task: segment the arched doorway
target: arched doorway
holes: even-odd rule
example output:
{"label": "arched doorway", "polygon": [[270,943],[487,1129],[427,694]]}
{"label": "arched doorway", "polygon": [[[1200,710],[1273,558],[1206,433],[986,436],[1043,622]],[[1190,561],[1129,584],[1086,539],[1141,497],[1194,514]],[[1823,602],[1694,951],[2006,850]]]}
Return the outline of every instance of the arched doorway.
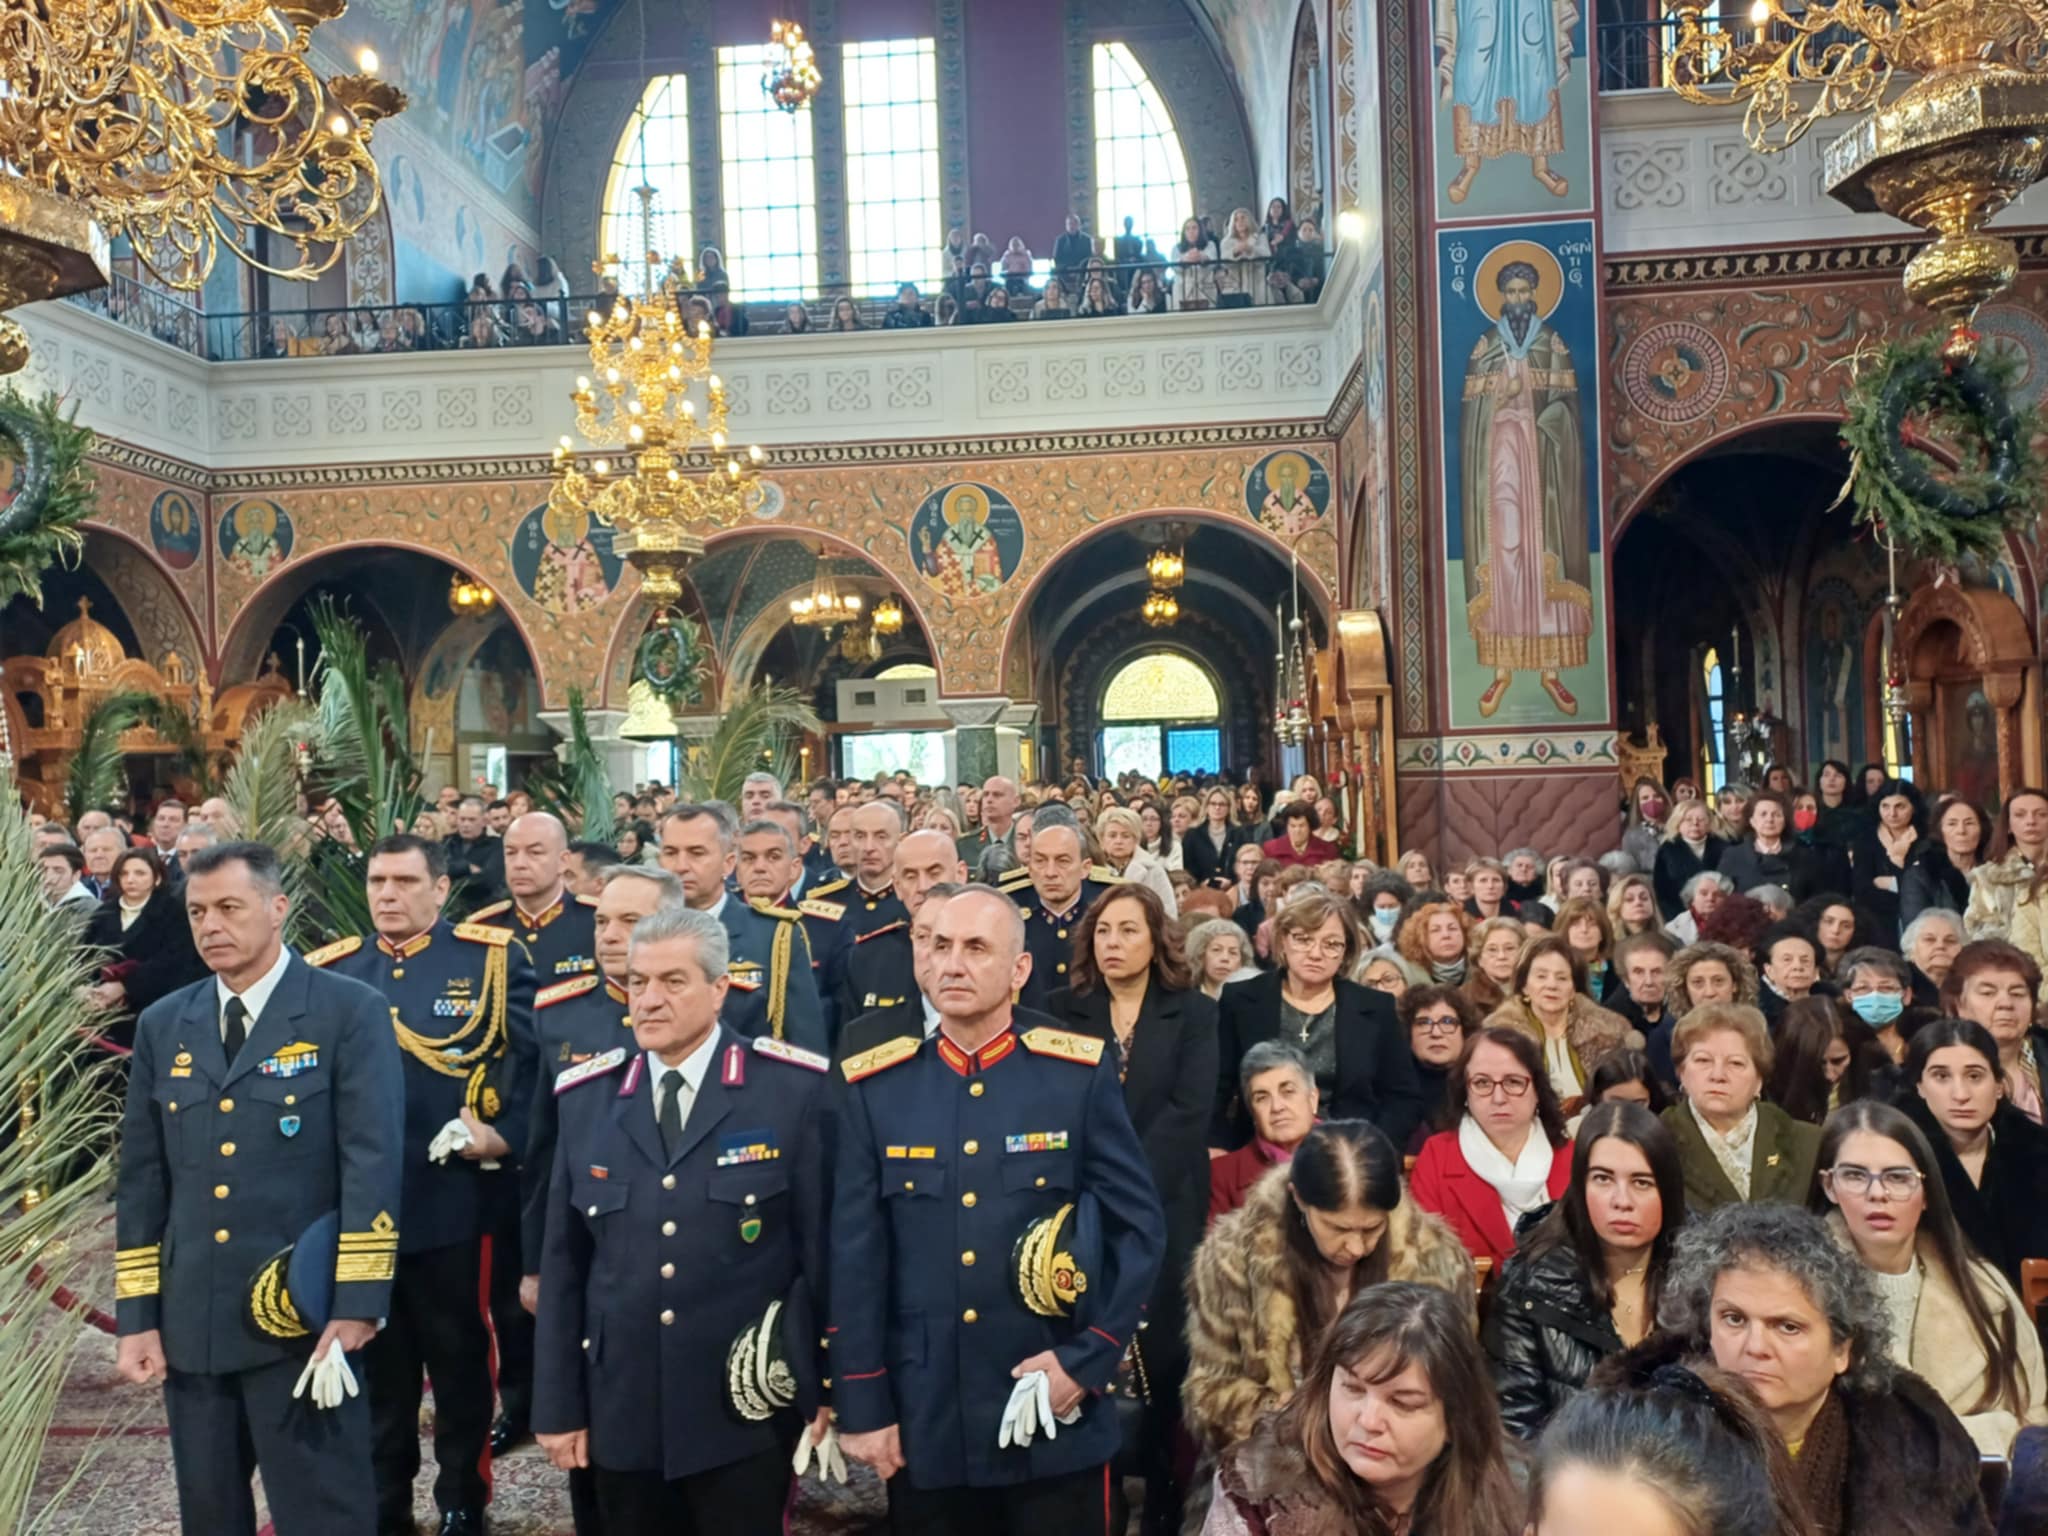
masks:
{"label": "arched doorway", "polygon": [[1219,772],[1222,764],[1221,697],[1215,678],[1194,658],[1176,649],[1161,647],[1144,651],[1117,664],[1105,682],[1097,709],[1096,757],[1104,777],[1115,779],[1130,771],[1155,781],[1165,774],[1207,775]]}

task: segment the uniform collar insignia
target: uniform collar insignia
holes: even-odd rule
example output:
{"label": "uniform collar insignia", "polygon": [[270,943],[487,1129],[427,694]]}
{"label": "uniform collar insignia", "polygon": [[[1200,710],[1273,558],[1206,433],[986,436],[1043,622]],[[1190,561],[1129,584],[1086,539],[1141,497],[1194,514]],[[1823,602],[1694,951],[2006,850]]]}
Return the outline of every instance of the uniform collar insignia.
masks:
{"label": "uniform collar insignia", "polygon": [[431,943],[434,931],[430,928],[395,945],[380,934],[377,939],[378,949],[388,957],[401,960],[412,958],[425,950]]}
{"label": "uniform collar insignia", "polygon": [[607,997],[613,1002],[623,1006],[629,1004],[629,997],[626,990],[610,979],[606,977],[604,984]]}
{"label": "uniform collar insignia", "polygon": [[964,1077],[985,1070],[1011,1053],[1018,1046],[1014,1031],[1007,1029],[971,1054],[953,1042],[942,1027],[936,1035],[938,1053],[941,1059],[958,1074]]}
{"label": "uniform collar insignia", "polygon": [[533,928],[543,928],[560,916],[563,910],[563,899],[559,893],[554,901],[547,907],[537,914],[529,914],[515,902],[513,915],[517,917],[521,923]]}

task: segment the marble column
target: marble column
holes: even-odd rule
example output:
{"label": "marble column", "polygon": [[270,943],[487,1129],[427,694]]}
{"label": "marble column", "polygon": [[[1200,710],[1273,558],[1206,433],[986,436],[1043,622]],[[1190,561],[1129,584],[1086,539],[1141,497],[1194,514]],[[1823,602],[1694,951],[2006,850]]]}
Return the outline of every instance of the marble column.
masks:
{"label": "marble column", "polygon": [[938,700],[941,708],[954,723],[951,748],[952,782],[978,783],[998,773],[1016,772],[1017,732],[999,725],[1012,702],[1005,696]]}

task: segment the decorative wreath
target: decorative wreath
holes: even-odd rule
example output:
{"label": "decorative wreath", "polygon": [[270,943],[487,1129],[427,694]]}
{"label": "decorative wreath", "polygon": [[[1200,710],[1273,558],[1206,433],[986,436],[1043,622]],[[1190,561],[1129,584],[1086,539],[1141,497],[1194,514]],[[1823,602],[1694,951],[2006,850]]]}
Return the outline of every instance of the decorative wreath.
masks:
{"label": "decorative wreath", "polygon": [[[2025,527],[2036,517],[2041,469],[2031,441],[2037,425],[2033,410],[2016,405],[2011,388],[2017,364],[2007,357],[1976,355],[1932,339],[1887,346],[1875,361],[1861,365],[1847,394],[1848,419],[1839,434],[1853,455],[1849,489],[1860,521],[1871,522],[1910,553],[1951,563],[1968,552],[1993,557],[2002,552],[2005,531]],[[1935,441],[1954,453],[1954,466],[1933,451]]]}
{"label": "decorative wreath", "polygon": [[93,433],[62,414],[54,391],[32,402],[11,388],[0,393],[0,604],[23,592],[41,603],[40,573],[60,558],[74,559],[83,547],[77,526],[95,505],[94,479],[85,459],[95,441]]}
{"label": "decorative wreath", "polygon": [[647,684],[657,695],[672,704],[698,702],[707,659],[699,627],[684,615],[665,612],[657,614],[639,643],[633,664],[633,679]]}

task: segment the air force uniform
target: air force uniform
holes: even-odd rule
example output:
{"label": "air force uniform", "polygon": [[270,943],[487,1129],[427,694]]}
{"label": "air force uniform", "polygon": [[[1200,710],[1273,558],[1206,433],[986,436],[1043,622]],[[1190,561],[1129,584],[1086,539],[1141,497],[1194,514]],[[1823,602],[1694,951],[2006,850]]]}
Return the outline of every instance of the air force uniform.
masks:
{"label": "air force uniform", "polygon": [[[561,1126],[551,1178],[538,1336],[535,1429],[550,1434],[585,1429],[607,1530],[673,1529],[678,1508],[696,1531],[779,1530],[799,1418],[816,1413],[824,1373],[815,1297],[823,1293],[831,1087],[825,1060],[770,1037],[749,1038],[721,1023],[676,1069],[682,1081],[673,1142],[661,1127],[669,1067],[633,1046],[616,1047],[564,1071],[554,1084]],[[777,1390],[764,1385],[753,1347],[735,1348],[744,1332],[788,1369]]]}
{"label": "air force uniform", "polygon": [[807,942],[796,912],[781,908],[755,906],[728,892],[714,913],[725,927],[730,943],[729,990],[720,1021],[744,1036],[777,1038],[820,1055],[828,1049],[827,1033],[810,964]]}
{"label": "air force uniform", "polygon": [[419,1467],[418,1417],[422,1369],[434,1380],[436,1503],[441,1512],[480,1515],[489,1498],[488,1439],[494,1403],[490,1327],[478,1299],[493,1259],[489,1239],[497,1210],[517,1202],[519,1176],[514,1166],[493,1167],[452,1153],[439,1163],[429,1160],[430,1143],[465,1107],[494,1126],[517,1155],[525,1146],[536,1068],[532,1015],[534,980],[524,947],[507,929],[442,921],[402,944],[347,938],[312,954],[308,961],[367,984],[381,994],[402,1055],[404,1109],[399,1261],[388,1325],[366,1352],[373,1423],[373,1460],[380,1532],[412,1531],[412,1484]]}
{"label": "air force uniform", "polygon": [[[895,1039],[844,1061],[832,1225],[831,1354],[834,1404],[843,1432],[868,1432],[898,1424],[908,1487],[890,1492],[914,1508],[922,1491],[998,1489],[1062,1480],[1074,1490],[1049,1528],[1071,1533],[1104,1528],[1108,1465],[1121,1440],[1113,1403],[1098,1394],[1116,1378],[1162,1260],[1164,1220],[1116,1075],[1099,1040],[1062,1031],[1049,1018],[1018,1009],[1009,1028],[969,1056],[941,1030],[927,1040]],[[1027,1227],[1085,1198],[1099,1211],[1102,1252],[1098,1273],[1086,1276],[1087,1310],[1065,1325],[1027,1305],[1017,1286],[1015,1256]],[[1049,1348],[1085,1393],[1078,1423],[1022,1447],[999,1448],[999,1430],[1018,1362]]]}
{"label": "air force uniform", "polygon": [[223,1044],[224,1013],[231,995],[215,976],[183,988],[145,1010],[138,1022],[121,1137],[117,1214],[116,1311],[120,1335],[159,1330],[169,1371],[165,1392],[183,1529],[227,1536],[255,1536],[251,1474],[260,1467],[277,1536],[360,1536],[360,1491],[371,1466],[367,1402],[351,1398],[329,1411],[290,1397],[318,1335],[267,1332],[251,1314],[251,1282],[257,1271],[321,1217],[338,1211],[340,1232],[330,1316],[373,1321],[387,1314],[399,1242],[401,1061],[379,997],[361,984],[315,971],[286,950],[271,971],[239,997],[247,1040],[230,1061]]}

